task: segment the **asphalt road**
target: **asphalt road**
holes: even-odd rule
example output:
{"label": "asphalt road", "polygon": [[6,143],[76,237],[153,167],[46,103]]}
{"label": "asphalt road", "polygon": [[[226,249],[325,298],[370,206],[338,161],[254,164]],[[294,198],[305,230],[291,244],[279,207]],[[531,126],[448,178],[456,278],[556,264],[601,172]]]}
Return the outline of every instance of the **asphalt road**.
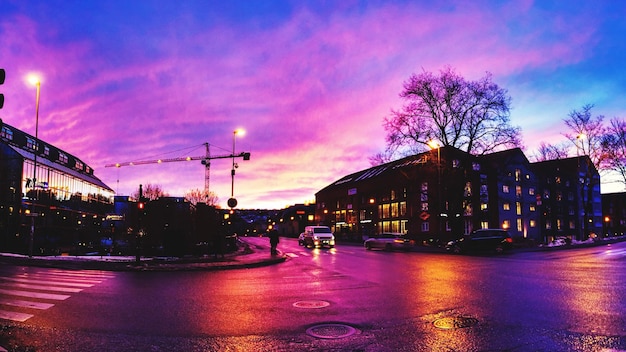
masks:
{"label": "asphalt road", "polygon": [[[464,256],[433,253],[367,251],[358,246],[339,246],[335,249],[308,249],[298,246],[296,240],[282,239],[279,247],[289,258],[285,263],[252,269],[203,272],[100,272],[5,266],[0,271],[0,345],[10,351],[222,351],[307,351],[312,350],[363,351],[626,351],[626,243],[563,251]],[[2,315],[3,310],[24,314],[18,322]],[[37,308],[16,306],[15,300],[43,304]],[[58,296],[28,297],[28,292],[54,294]],[[26,292],[21,296],[15,296],[15,291]],[[262,237],[251,241],[268,241]]]}

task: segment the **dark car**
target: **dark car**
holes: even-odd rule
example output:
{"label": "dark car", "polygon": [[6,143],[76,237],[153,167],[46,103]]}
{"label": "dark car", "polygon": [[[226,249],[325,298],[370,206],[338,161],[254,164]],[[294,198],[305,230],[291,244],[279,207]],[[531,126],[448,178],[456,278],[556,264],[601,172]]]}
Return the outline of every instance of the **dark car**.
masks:
{"label": "dark car", "polygon": [[457,253],[488,251],[499,253],[501,253],[511,248],[512,244],[512,239],[508,231],[501,229],[481,229],[474,231],[470,234],[456,240],[448,242],[445,248],[448,252]]}

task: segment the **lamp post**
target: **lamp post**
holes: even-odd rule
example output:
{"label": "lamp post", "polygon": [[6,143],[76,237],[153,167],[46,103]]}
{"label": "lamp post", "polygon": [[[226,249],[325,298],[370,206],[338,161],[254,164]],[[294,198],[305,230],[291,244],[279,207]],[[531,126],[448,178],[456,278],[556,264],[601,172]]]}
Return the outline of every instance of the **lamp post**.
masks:
{"label": "lamp post", "polygon": [[35,218],[37,215],[35,211],[35,206],[37,181],[36,177],[37,161],[37,157],[39,144],[38,137],[38,129],[40,93],[41,82],[38,76],[32,74],[27,77],[29,83],[36,86],[36,110],[35,133],[35,143],[33,152],[34,156],[33,161],[33,176],[32,180],[33,194],[33,199],[31,199],[31,225],[29,241],[29,257],[32,257],[33,253],[34,240],[35,222]]}
{"label": "lamp post", "polygon": [[442,192],[441,187],[441,167],[440,144],[436,140],[432,140],[428,142],[428,146],[432,149],[437,149],[437,179],[438,187],[437,191],[438,201],[438,209],[437,224],[439,233],[438,236],[441,236],[442,228],[442,217],[443,211],[441,193]]}
{"label": "lamp post", "polygon": [[231,209],[232,208],[236,207],[237,203],[237,201],[234,197],[234,185],[235,169],[237,166],[235,162],[235,150],[236,136],[237,134],[242,135],[246,132],[245,131],[241,129],[236,129],[233,133],[233,143],[232,158],[231,181],[231,197],[228,201],[228,205]]}

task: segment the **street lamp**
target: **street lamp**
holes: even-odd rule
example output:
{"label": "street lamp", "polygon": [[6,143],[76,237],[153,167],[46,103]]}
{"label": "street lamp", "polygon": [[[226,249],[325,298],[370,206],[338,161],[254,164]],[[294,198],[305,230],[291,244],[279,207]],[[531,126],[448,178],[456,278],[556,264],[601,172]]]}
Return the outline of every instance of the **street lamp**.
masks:
{"label": "street lamp", "polygon": [[32,85],[35,85],[36,89],[36,112],[35,135],[35,143],[33,152],[34,156],[33,161],[33,177],[32,179],[33,195],[34,198],[31,201],[31,225],[29,243],[29,257],[32,257],[33,253],[34,238],[35,224],[35,216],[37,215],[35,211],[35,203],[37,182],[36,175],[37,164],[38,144],[39,146],[38,133],[39,107],[40,97],[41,80],[37,75],[33,74],[29,74],[27,77],[27,81]]}
{"label": "street lamp", "polygon": [[228,201],[228,206],[232,208],[236,207],[237,203],[237,201],[234,197],[234,185],[235,169],[237,166],[235,162],[235,149],[236,137],[238,133],[242,137],[245,133],[246,132],[242,129],[236,129],[233,133],[233,143],[232,158],[231,181],[231,197]]}
{"label": "street lamp", "polygon": [[441,193],[442,193],[441,186],[441,161],[440,150],[441,148],[439,143],[435,140],[431,140],[427,143],[431,150],[437,149],[437,175],[438,189],[437,187],[438,209],[437,224],[439,233],[438,236],[441,236],[442,228],[443,211]]}

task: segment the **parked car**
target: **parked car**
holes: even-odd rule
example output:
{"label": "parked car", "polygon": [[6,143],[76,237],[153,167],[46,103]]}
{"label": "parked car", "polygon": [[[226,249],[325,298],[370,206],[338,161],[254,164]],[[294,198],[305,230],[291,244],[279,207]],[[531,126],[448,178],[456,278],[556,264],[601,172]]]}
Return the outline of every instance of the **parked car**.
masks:
{"label": "parked car", "polygon": [[382,234],[368,238],[364,243],[365,249],[369,250],[377,248],[378,249],[382,249],[387,251],[396,250],[410,250],[413,245],[411,241],[403,234],[399,233],[382,233]]}
{"label": "parked car", "polygon": [[507,230],[499,229],[480,229],[474,231],[470,234],[456,240],[448,242],[445,248],[448,252],[459,253],[485,251],[493,251],[497,253],[501,253],[511,248],[513,240]]}
{"label": "parked car", "polygon": [[334,248],[335,244],[335,238],[332,232],[328,226],[306,226],[305,228],[303,242],[306,247],[318,248],[325,247]]}

